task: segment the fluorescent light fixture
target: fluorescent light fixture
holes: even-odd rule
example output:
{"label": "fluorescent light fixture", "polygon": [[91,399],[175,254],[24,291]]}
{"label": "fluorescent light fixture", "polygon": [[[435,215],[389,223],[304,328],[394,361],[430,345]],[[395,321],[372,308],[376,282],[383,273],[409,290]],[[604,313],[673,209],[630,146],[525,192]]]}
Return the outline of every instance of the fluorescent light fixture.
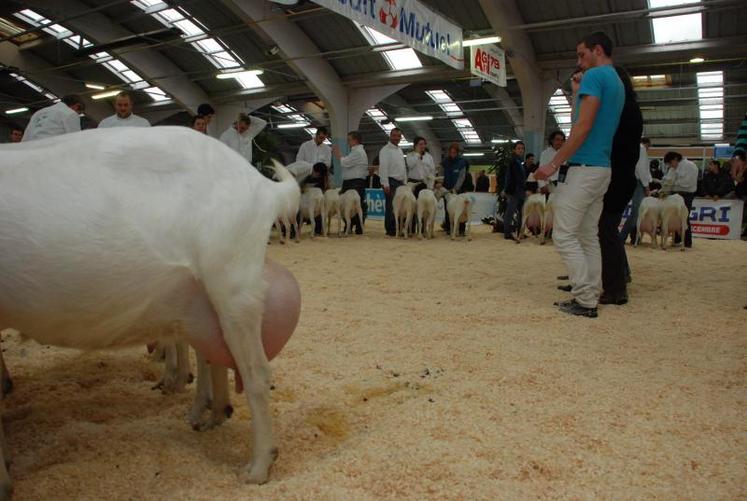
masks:
{"label": "fluorescent light fixture", "polygon": [[5,114],[9,115],[12,114],[16,114],[25,112],[29,110],[29,108],[25,107],[20,107],[22,108],[18,108],[5,111]]}
{"label": "fluorescent light fixture", "polygon": [[695,64],[703,63],[705,60],[704,58],[700,57],[697,57],[690,59],[689,62]]}
{"label": "fluorescent light fixture", "polygon": [[121,92],[121,90],[111,90],[113,91],[109,91],[97,94],[92,95],[91,98],[95,100],[105,99],[106,98],[115,96]]}
{"label": "fluorescent light fixture", "polygon": [[463,41],[463,47],[483,45],[496,43],[500,43],[502,39],[500,36],[493,36],[489,37],[485,37],[468,40]]}
{"label": "fluorescent light fixture", "polygon": [[97,90],[104,90],[106,87],[103,85],[90,83],[86,82],[88,83],[85,83],[85,87],[90,89]]}
{"label": "fluorescent light fixture", "polygon": [[254,70],[241,70],[227,71],[220,73],[215,76],[219,79],[237,78],[249,76],[257,76],[263,74],[263,70],[258,69]]}
{"label": "fluorescent light fixture", "polygon": [[433,120],[434,116],[405,116],[407,117],[403,117],[395,118],[395,121],[402,122],[426,121],[428,121]]}
{"label": "fluorescent light fixture", "polygon": [[306,122],[299,122],[297,123],[282,123],[277,125],[276,127],[280,129],[301,128],[307,127],[309,124]]}
{"label": "fluorescent light fixture", "polygon": [[493,139],[492,138],[491,143],[496,144],[504,144],[509,142],[511,140],[505,139]]}
{"label": "fluorescent light fixture", "polygon": [[468,157],[477,157],[484,156],[484,153],[482,152],[472,152],[468,153],[464,153],[463,156]]}

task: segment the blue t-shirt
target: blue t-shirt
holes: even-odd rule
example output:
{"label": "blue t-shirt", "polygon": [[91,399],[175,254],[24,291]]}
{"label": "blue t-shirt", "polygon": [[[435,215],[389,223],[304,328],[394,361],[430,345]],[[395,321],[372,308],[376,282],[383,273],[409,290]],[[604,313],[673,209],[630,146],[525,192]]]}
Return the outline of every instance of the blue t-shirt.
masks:
{"label": "blue t-shirt", "polygon": [[617,129],[625,100],[624,87],[612,64],[592,68],[586,71],[583,76],[578,94],[579,103],[574,111],[574,123],[578,117],[580,107],[584,106],[585,96],[593,96],[599,98],[601,103],[590,132],[583,143],[570,160],[570,162],[592,166],[609,167],[613,139]]}

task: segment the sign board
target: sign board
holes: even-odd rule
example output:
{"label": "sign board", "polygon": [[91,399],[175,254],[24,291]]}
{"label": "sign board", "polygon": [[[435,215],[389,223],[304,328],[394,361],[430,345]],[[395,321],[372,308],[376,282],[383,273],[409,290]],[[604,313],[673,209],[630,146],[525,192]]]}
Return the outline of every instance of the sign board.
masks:
{"label": "sign board", "polygon": [[351,20],[375,30],[429,56],[434,57],[457,69],[464,69],[464,60],[462,43],[463,37],[462,28],[449,21],[418,0],[313,0],[318,4]]}
{"label": "sign board", "polygon": [[[695,198],[690,216],[690,221],[693,237],[720,239],[739,240],[741,235],[743,208],[744,201],[740,200],[724,199],[717,201],[705,198]],[[630,216],[631,207],[629,203],[623,214],[623,222]]]}
{"label": "sign board", "polygon": [[507,87],[506,79],[505,52],[496,45],[471,46],[470,70],[472,74],[497,85],[503,87]]}
{"label": "sign board", "polygon": [[731,146],[714,146],[714,152],[713,157],[717,159],[729,159],[733,157],[735,151],[735,147]]}

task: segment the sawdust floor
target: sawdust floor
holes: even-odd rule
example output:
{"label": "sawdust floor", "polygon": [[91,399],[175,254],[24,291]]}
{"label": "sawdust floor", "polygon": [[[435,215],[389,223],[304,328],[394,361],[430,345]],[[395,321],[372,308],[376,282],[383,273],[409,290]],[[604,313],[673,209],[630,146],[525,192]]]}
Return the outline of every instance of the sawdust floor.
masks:
{"label": "sawdust floor", "polygon": [[747,490],[747,336],[747,248],[745,242],[697,240],[691,252],[628,249],[635,274],[627,307],[602,307],[597,320],[572,318],[556,311],[551,302],[563,297],[554,277],[565,272],[552,245],[541,247],[534,241],[515,246],[476,226],[472,242],[451,242],[442,236],[430,242],[385,240],[380,222],[369,222],[370,235],[342,240],[331,238],[269,248],[269,255],[290,268],[301,282],[305,301],[300,326],[283,353],[274,362],[273,415],[279,457],[265,486],[239,485],[236,473],[250,458],[248,407],[243,396],[232,396],[237,413],[223,427],[203,433],[192,432],[185,419],[193,390],[171,397],[149,390],[162,370],[140,347],[118,352],[87,353],[44,347],[5,335],[5,357],[17,385],[3,407],[17,499],[538,499],[743,499]]}

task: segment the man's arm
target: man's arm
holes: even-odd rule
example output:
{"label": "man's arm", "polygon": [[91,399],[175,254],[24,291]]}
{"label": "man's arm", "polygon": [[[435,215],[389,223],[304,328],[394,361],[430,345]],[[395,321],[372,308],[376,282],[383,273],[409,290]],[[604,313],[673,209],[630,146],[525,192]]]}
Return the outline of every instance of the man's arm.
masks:
{"label": "man's arm", "polygon": [[248,129],[245,133],[245,136],[251,139],[258,135],[262,130],[266,127],[267,123],[266,121],[260,118],[254,116],[250,116],[250,125]]}
{"label": "man's arm", "polygon": [[382,188],[387,194],[389,191],[389,176],[388,172],[389,168],[389,161],[388,154],[383,147],[379,154],[379,175]]}
{"label": "man's arm", "polygon": [[590,95],[582,95],[579,105],[580,107],[578,120],[573,124],[569,138],[559,150],[550,164],[543,165],[535,171],[535,179],[542,180],[549,178],[559,167],[570,159],[585,141],[592,128],[601,105],[601,101],[598,97]]}

